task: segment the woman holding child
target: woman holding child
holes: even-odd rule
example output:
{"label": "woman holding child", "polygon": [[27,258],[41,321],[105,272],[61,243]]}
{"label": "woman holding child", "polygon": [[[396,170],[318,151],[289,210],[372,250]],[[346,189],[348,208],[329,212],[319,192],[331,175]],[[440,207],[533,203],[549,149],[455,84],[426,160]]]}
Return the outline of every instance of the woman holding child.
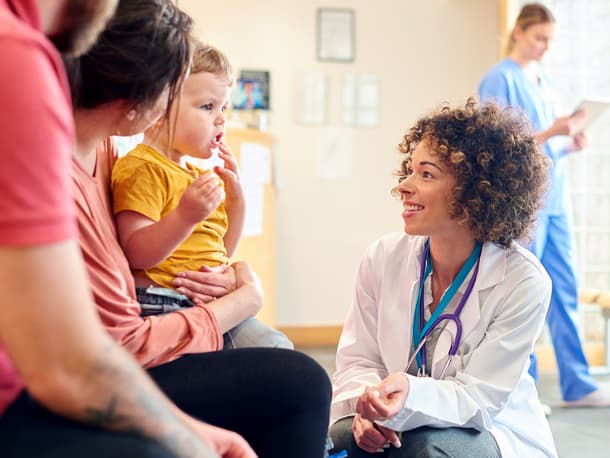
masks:
{"label": "woman holding child", "polygon": [[240,433],[260,457],[312,458],[323,454],[327,428],[330,391],[328,377],[319,365],[302,353],[272,348],[253,348],[219,352],[223,347],[223,334],[256,313],[260,306],[262,292],[257,278],[246,263],[234,264],[234,281],[223,273],[189,271],[179,280],[193,298],[202,281],[207,289],[211,275],[219,285],[213,295],[220,297],[212,302],[198,301],[191,307],[164,314],[142,317],[129,266],[118,240],[111,209],[109,186],[116,151],[109,135],[133,135],[143,131],[170,112],[169,108],[178,100],[191,58],[191,20],[168,0],[121,0],[115,15],[95,46],[81,58],[66,60],[74,99],[77,140],[72,173],[77,207],[81,249],[85,259],[98,312],[109,333],[137,358],[163,390],[182,410],[199,419]]}

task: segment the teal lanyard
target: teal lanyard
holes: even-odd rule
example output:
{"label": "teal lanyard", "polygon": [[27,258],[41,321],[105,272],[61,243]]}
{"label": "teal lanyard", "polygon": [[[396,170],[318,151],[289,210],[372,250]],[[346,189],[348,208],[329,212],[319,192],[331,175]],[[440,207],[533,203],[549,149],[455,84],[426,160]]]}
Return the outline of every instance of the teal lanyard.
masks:
{"label": "teal lanyard", "polygon": [[[425,245],[420,275],[418,296],[415,309],[413,323],[413,346],[416,350],[420,345],[425,336],[429,334],[431,325],[432,327],[437,319],[444,311],[453,298],[455,294],[479,258],[482,248],[482,244],[478,241],[469,257],[448,289],[443,295],[431,318],[424,324],[419,318],[424,315],[421,311],[423,307],[424,284],[432,269],[432,265],[430,255],[429,238]],[[421,352],[417,352],[416,357],[419,370],[423,368],[421,357]],[[426,351],[425,344],[420,351]],[[422,268],[425,263],[425,270]]]}

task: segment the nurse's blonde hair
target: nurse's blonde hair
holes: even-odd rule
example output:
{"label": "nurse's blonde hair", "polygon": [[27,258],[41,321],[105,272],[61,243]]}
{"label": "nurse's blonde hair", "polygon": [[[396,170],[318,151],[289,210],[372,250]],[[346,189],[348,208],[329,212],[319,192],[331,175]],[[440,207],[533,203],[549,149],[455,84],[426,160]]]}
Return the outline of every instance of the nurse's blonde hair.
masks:
{"label": "nurse's blonde hair", "polygon": [[555,23],[555,18],[551,10],[542,4],[538,3],[531,3],[523,6],[517,18],[514,26],[510,33],[507,45],[506,54],[509,55],[512,51],[514,47],[514,33],[516,29],[520,29],[524,31],[531,26],[538,24]]}

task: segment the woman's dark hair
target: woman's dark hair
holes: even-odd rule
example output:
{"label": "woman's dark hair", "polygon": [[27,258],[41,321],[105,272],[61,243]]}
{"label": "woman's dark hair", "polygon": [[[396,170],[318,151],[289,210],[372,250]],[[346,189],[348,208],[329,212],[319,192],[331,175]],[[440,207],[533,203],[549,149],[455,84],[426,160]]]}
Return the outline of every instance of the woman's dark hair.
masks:
{"label": "woman's dark hair", "polygon": [[69,78],[74,108],[91,109],[115,100],[125,100],[137,107],[147,108],[155,103],[166,88],[169,88],[168,109],[180,90],[182,82],[190,64],[192,19],[178,8],[169,0],[120,0],[114,17],[110,20],[94,46],[85,54],[77,58],[64,57],[64,61]]}
{"label": "woman's dark hair", "polygon": [[[503,110],[496,104],[480,105],[471,97],[463,107],[454,108],[444,105],[437,111],[418,120],[405,135],[398,149],[404,155],[400,169],[396,172],[400,182],[407,177],[412,153],[419,144],[424,142],[448,168],[457,180],[449,210],[451,217],[467,225],[476,240],[482,242],[490,241],[507,248],[513,240],[522,240],[533,223],[548,184],[547,171],[549,160],[536,143],[525,117],[510,109]],[[394,187],[393,193],[398,195],[398,190]]]}

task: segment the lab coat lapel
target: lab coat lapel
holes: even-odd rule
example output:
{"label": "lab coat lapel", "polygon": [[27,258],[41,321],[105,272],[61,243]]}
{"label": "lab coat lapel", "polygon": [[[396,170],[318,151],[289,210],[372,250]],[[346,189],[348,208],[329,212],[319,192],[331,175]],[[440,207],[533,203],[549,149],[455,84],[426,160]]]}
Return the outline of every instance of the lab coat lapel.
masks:
{"label": "lab coat lapel", "polygon": [[[413,352],[413,328],[412,323],[405,333],[407,340],[407,346],[405,347],[408,351],[402,353],[402,359],[401,364],[404,372],[408,370],[408,362]],[[419,283],[418,279],[414,279],[411,285],[409,297],[409,316],[414,319],[415,312],[415,308],[418,295]]]}
{"label": "lab coat lapel", "polygon": [[405,281],[401,283],[383,289],[385,297],[380,298],[388,307],[380,307],[384,314],[380,322],[383,329],[379,329],[379,337],[382,347],[382,353],[388,373],[408,370],[407,366],[410,355],[413,351],[412,334],[412,321],[414,314],[418,291],[420,262],[423,249],[423,244],[407,252],[403,252],[393,258],[386,267],[390,270],[396,269],[401,273],[397,276]]}
{"label": "lab coat lapel", "polygon": [[[506,253],[504,249],[498,247],[491,243],[485,243],[482,250],[478,275],[471,293],[465,304],[460,317],[462,328],[462,334],[460,344],[467,339],[469,335],[479,323],[481,313],[480,292],[499,283],[505,277],[506,263]],[[457,327],[454,322],[450,321],[440,334],[433,354],[432,371],[432,376],[439,377],[446,363],[451,345],[456,336]],[[465,291],[470,277],[469,275],[458,290],[462,295]]]}

